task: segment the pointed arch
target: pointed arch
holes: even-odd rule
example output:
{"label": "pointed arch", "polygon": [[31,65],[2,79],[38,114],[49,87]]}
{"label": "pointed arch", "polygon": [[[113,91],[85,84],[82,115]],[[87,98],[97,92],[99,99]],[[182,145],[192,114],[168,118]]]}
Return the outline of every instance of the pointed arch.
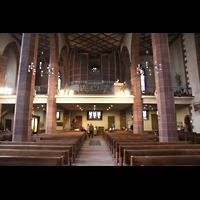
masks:
{"label": "pointed arch", "polygon": [[63,82],[64,80],[65,85],[68,84],[69,80],[68,82],[68,76],[69,78],[68,74],[68,70],[69,72],[68,67],[69,63],[67,62],[69,61],[68,50],[66,46],[63,46],[60,53],[60,57],[59,62],[63,62],[64,72],[64,77]]}
{"label": "pointed arch", "polygon": [[129,52],[127,46],[123,46],[121,56],[121,73],[120,82],[122,82],[126,81],[125,76],[127,63],[128,64],[130,69],[130,57]]}
{"label": "pointed arch", "polygon": [[16,69],[16,75],[15,88],[17,85],[17,80],[19,68],[19,65],[20,53],[17,46],[15,42],[12,42],[8,44],[5,48],[3,54],[3,56],[6,56],[7,53],[10,48],[13,48],[15,53],[16,61],[17,64]]}

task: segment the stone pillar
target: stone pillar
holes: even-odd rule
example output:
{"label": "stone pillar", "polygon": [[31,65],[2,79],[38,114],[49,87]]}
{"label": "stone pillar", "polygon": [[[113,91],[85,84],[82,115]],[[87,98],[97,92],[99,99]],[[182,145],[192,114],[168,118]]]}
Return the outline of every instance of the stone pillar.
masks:
{"label": "stone pillar", "polygon": [[48,75],[48,95],[46,111],[46,133],[52,133],[50,134],[56,133],[56,114],[57,108],[55,94],[56,96],[58,81],[58,37],[57,33],[51,33],[49,34],[50,46],[50,61],[51,69],[54,68],[54,74],[51,73],[49,77]]}
{"label": "stone pillar", "polygon": [[155,70],[155,79],[156,85],[157,101],[158,114],[159,136],[159,140],[160,142],[177,141],[176,115],[175,112],[174,95],[172,86],[171,73],[171,67],[169,49],[168,38],[167,33],[153,33],[151,34],[152,38],[152,42],[153,52],[154,61],[157,61],[157,64],[161,64],[162,65],[162,69],[158,74]]}
{"label": "stone pillar", "polygon": [[31,126],[32,116],[33,100],[34,90],[35,80],[35,76],[31,74],[33,73],[28,72],[28,66],[32,61],[36,66],[37,60],[38,42],[39,34],[37,33],[23,33],[22,39],[21,50],[19,68],[18,79],[17,83],[16,100],[14,116],[13,135],[13,141],[31,141]]}
{"label": "stone pillar", "polygon": [[131,54],[131,84],[134,88],[134,93],[135,99],[134,97],[133,112],[133,133],[142,133],[144,132],[143,127],[143,117],[142,113],[143,109],[143,105],[141,96],[141,92],[140,75],[138,74],[137,73],[136,69],[138,65],[140,62],[140,41],[141,33],[132,33],[132,37]]}

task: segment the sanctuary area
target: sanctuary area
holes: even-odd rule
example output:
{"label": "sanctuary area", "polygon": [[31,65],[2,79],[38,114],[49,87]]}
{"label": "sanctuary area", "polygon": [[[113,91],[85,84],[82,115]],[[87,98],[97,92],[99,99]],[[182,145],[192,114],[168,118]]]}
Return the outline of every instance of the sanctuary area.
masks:
{"label": "sanctuary area", "polygon": [[[148,165],[156,165],[156,156],[180,156],[176,151],[177,146],[186,145],[181,155],[189,155],[192,165],[199,164],[191,158],[199,161],[198,146],[200,140],[200,33],[194,33],[0,33],[0,165],[15,165],[19,160],[19,165],[43,165],[73,165],[81,154],[86,146],[93,146],[89,143],[87,127],[91,124],[94,128],[93,133],[100,143],[96,151],[98,155],[102,146],[106,146],[118,165],[143,165],[143,156],[144,145],[161,146],[158,150],[166,153],[155,154],[153,160],[144,161]],[[123,141],[136,143],[141,151],[138,155],[127,152],[123,149]],[[55,152],[53,147],[57,146],[60,153],[65,150],[64,145],[69,146],[67,152],[62,152],[62,160]],[[31,160],[28,153],[22,153],[27,145],[30,154],[36,161]],[[33,145],[37,154],[31,154],[33,150],[30,145],[34,142],[38,143]],[[195,148],[196,152],[191,154],[187,148]],[[166,154],[167,149],[173,148],[173,152]],[[53,152],[51,157],[45,151]],[[171,165],[168,158],[162,158]],[[13,149],[19,150],[16,156]],[[15,163],[11,158],[12,156],[16,159]],[[23,154],[25,158],[18,158]],[[89,151],[93,151],[94,146]],[[166,147],[171,145],[176,147]],[[36,148],[40,145],[40,149]]]}

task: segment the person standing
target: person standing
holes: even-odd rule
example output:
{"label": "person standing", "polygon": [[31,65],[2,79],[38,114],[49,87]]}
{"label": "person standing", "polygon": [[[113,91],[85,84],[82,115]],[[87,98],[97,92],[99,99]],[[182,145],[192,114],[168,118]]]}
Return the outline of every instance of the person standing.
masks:
{"label": "person standing", "polygon": [[90,131],[89,138],[91,134],[93,139],[93,134],[94,128],[92,124],[90,122],[89,131]]}
{"label": "person standing", "polygon": [[115,130],[115,123],[113,121],[112,126],[112,130],[114,128]]}
{"label": "person standing", "polygon": [[89,128],[89,124],[87,124],[86,131],[86,140],[87,138],[87,134],[89,137],[90,133]]}

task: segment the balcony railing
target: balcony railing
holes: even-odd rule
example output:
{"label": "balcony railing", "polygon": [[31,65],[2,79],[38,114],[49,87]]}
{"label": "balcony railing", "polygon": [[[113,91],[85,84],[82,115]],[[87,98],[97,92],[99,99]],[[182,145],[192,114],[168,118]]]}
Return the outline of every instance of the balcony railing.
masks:
{"label": "balcony railing", "polygon": [[47,94],[47,91],[48,87],[42,86],[35,86],[36,94]]}
{"label": "balcony railing", "polygon": [[[192,96],[192,88],[188,88],[187,90],[187,88],[173,87],[174,96],[180,96],[178,97],[183,96]],[[155,86],[148,86],[145,91],[142,91],[142,95],[154,95],[156,88]]]}

